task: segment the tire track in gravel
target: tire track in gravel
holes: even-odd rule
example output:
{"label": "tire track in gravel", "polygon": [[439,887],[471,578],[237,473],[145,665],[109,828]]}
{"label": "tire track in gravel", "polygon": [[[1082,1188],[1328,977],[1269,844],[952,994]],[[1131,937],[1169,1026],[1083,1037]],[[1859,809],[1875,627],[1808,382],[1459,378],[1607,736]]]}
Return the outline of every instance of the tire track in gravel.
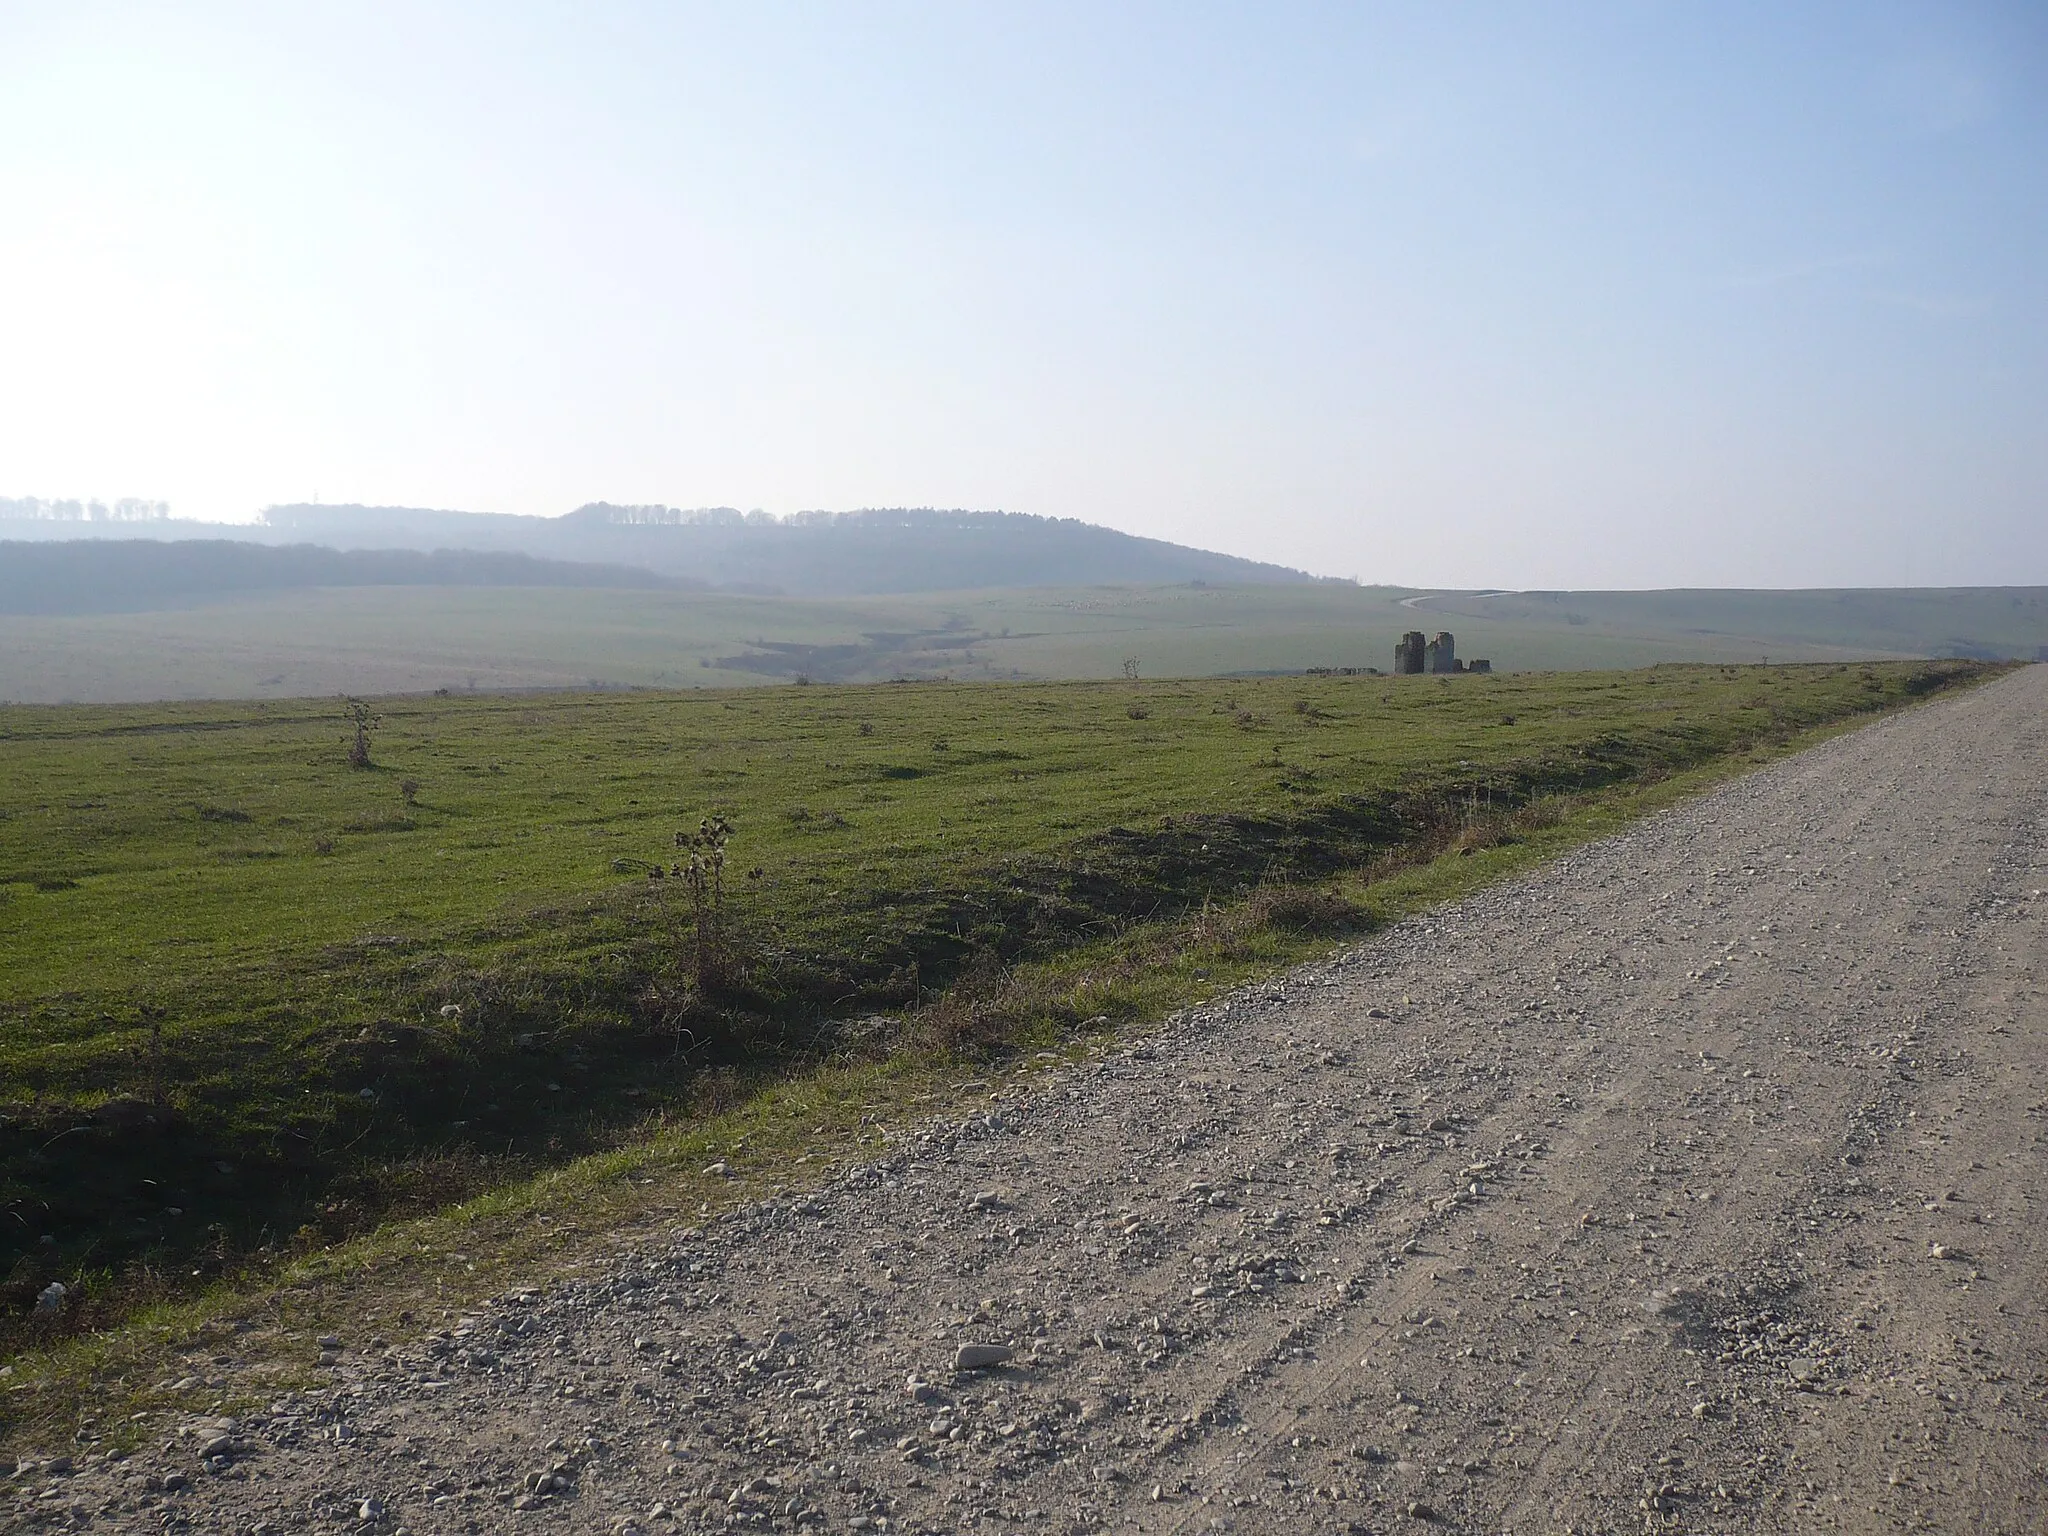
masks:
{"label": "tire track in gravel", "polygon": [[[2041,1447],[2048,1424],[2048,1245],[2037,1208],[2048,1147],[2048,668],[2031,668],[1827,743],[1333,959],[1190,1011],[1159,1037],[1030,1087],[999,1088],[984,1114],[922,1130],[817,1194],[769,1200],[709,1226],[637,1239],[611,1262],[541,1293],[511,1293],[415,1347],[346,1340],[328,1384],[231,1426],[199,1420],[124,1464],[91,1464],[16,1507],[32,1528],[352,1532],[859,1530],[1048,1532],[2041,1530],[2048,1522]],[[991,1371],[952,1371],[959,1343],[1006,1342],[1016,1359]]]}

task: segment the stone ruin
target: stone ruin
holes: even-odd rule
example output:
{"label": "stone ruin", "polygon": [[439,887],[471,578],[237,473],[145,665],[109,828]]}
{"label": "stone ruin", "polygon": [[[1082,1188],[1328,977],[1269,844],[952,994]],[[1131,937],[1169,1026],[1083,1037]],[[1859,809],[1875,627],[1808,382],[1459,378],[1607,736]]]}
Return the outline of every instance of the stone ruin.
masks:
{"label": "stone ruin", "polygon": [[1394,673],[1402,675],[1437,674],[1482,674],[1491,672],[1490,660],[1482,658],[1464,662],[1456,658],[1454,638],[1450,632],[1440,632],[1427,642],[1422,631],[1409,631],[1395,647]]}

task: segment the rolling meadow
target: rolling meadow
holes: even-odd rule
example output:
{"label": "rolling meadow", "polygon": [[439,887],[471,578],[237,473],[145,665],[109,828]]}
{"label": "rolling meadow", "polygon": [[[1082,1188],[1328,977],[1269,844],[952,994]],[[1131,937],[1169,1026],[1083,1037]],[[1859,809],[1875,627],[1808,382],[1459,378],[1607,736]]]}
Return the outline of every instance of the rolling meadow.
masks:
{"label": "rolling meadow", "polygon": [[0,701],[97,703],[196,698],[288,700],[345,693],[577,689],[757,687],[766,682],[1028,681],[1119,677],[1134,657],[1144,678],[1297,673],[1316,667],[1386,668],[1403,631],[1453,629],[1461,655],[1490,658],[1497,672],[1629,669],[1671,662],[1747,663],[1950,656],[2031,658],[2048,645],[2048,593],[2039,588],[1867,592],[1461,593],[1339,584],[1186,585],[1071,586],[839,597],[565,587],[365,586],[206,596],[86,613],[0,612]]}
{"label": "rolling meadow", "polygon": [[1306,954],[1399,913],[1374,895],[1399,870],[1446,859],[1476,880],[1577,827],[1601,800],[1984,676],[1983,664],[1911,662],[1458,677],[1295,676],[1213,681],[826,685],[656,693],[402,696],[366,701],[368,766],[350,764],[353,730],[338,700],[7,708],[0,712],[0,1265],[12,1331],[52,1279],[67,1286],[67,1327],[95,1328],[142,1300],[325,1246],[707,1114],[829,1063],[903,1056],[972,1065],[1052,1047]]}

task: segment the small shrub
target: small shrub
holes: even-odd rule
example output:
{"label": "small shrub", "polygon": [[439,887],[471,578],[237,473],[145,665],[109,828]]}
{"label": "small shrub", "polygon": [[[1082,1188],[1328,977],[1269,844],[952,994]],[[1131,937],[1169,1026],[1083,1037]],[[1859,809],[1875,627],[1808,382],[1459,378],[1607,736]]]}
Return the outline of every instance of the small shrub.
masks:
{"label": "small shrub", "polygon": [[1133,720],[1143,720],[1149,718],[1150,714],[1149,708],[1141,704],[1133,704],[1127,707],[1127,717]]}
{"label": "small shrub", "polygon": [[859,723],[858,734],[862,737],[872,737],[874,733],[874,727],[871,721],[864,720]]}
{"label": "small shrub", "polygon": [[402,780],[398,786],[402,802],[408,812],[414,808],[418,794],[422,786],[417,779],[409,777]]}

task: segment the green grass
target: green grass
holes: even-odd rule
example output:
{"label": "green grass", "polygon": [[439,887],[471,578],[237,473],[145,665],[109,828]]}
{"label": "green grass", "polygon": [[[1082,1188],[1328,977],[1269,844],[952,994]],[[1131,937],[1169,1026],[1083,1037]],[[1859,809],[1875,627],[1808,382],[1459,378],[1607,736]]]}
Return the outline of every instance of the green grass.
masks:
{"label": "green grass", "polygon": [[1801,657],[1808,646],[1857,647],[1867,654],[2048,659],[2048,588],[2022,587],[1765,590],[1676,589],[1638,592],[1545,592],[1434,595],[1418,605],[1419,614],[1462,635],[1475,623],[1554,634],[1560,626],[1594,642],[1654,636],[1706,645],[1748,645],[1784,661]]}
{"label": "green grass", "polygon": [[[85,1297],[73,1325],[102,1325],[145,1298],[242,1269],[253,1252],[303,1253],[676,1125],[832,1060],[874,1063],[907,1043],[927,1061],[1062,1045],[1098,1018],[1139,1018],[1202,983],[1293,958],[1383,915],[1404,864],[1460,842],[1477,879],[1505,847],[1546,836],[1545,800],[1655,779],[1982,675],[1973,667],[1881,664],[1508,677],[780,688],[726,693],[386,699],[370,770],[347,767],[337,706],[301,703],[0,710],[0,1241],[12,1326],[51,1277]],[[699,986],[673,880],[651,885],[641,860],[674,858],[673,834],[716,812],[736,823],[720,977]],[[1371,889],[1322,891],[1362,870]]]}
{"label": "green grass", "polygon": [[[409,1338],[509,1284],[534,1284],[764,1193],[811,1185],[920,1120],[975,1098],[1002,1096],[1038,1070],[1100,1047],[1106,1031],[1143,1027],[1171,1009],[1348,942],[1344,935],[1457,897],[1686,796],[1712,781],[1851,725],[1865,713],[1987,674],[1985,669],[1801,671],[1715,680],[1747,682],[1698,737],[1620,736],[1583,708],[1585,679],[1562,679],[1550,702],[1588,722],[1592,787],[1410,827],[1411,835],[1314,884],[1262,885],[1244,897],[1119,925],[1024,958],[993,979],[944,991],[908,1013],[902,1032],[813,1060],[800,1071],[770,1057],[696,1077],[688,1096],[641,1118],[607,1149],[527,1177],[503,1177],[484,1193],[350,1237],[240,1259],[204,1282],[99,1288],[128,1304],[124,1321],[103,1302],[58,1330],[24,1329],[0,1399],[0,1440],[38,1450],[117,1447],[148,1433],[155,1409],[229,1411],[306,1380],[311,1338],[327,1331]],[[1594,680],[1614,720],[1633,714],[1677,714],[1663,688],[1708,680],[1670,674]],[[978,1022],[997,1026],[1002,1059],[961,1060]],[[244,1363],[225,1384],[197,1360],[225,1347]],[[1412,683],[1421,697],[1393,697],[1384,729],[1401,725],[1404,708],[1426,708],[1427,685]],[[1527,757],[1494,761],[1490,777],[1536,780]],[[733,1170],[729,1180],[702,1171],[715,1157]]]}
{"label": "green grass", "polygon": [[1630,668],[1670,661],[1758,662],[1965,654],[2030,655],[2048,643],[2048,591],[2038,588],[1839,592],[1689,592],[1460,595],[1381,586],[1196,587],[1180,586],[981,591],[838,600],[591,589],[379,588],[307,590],[140,613],[0,618],[0,700],[89,702],[168,698],[289,698],[353,692],[429,692],[435,689],[745,686],[807,674],[814,680],[1117,678],[1133,656],[1146,678],[1299,671],[1318,666],[1386,667],[1403,630],[1454,630],[1461,652],[1510,671]]}

